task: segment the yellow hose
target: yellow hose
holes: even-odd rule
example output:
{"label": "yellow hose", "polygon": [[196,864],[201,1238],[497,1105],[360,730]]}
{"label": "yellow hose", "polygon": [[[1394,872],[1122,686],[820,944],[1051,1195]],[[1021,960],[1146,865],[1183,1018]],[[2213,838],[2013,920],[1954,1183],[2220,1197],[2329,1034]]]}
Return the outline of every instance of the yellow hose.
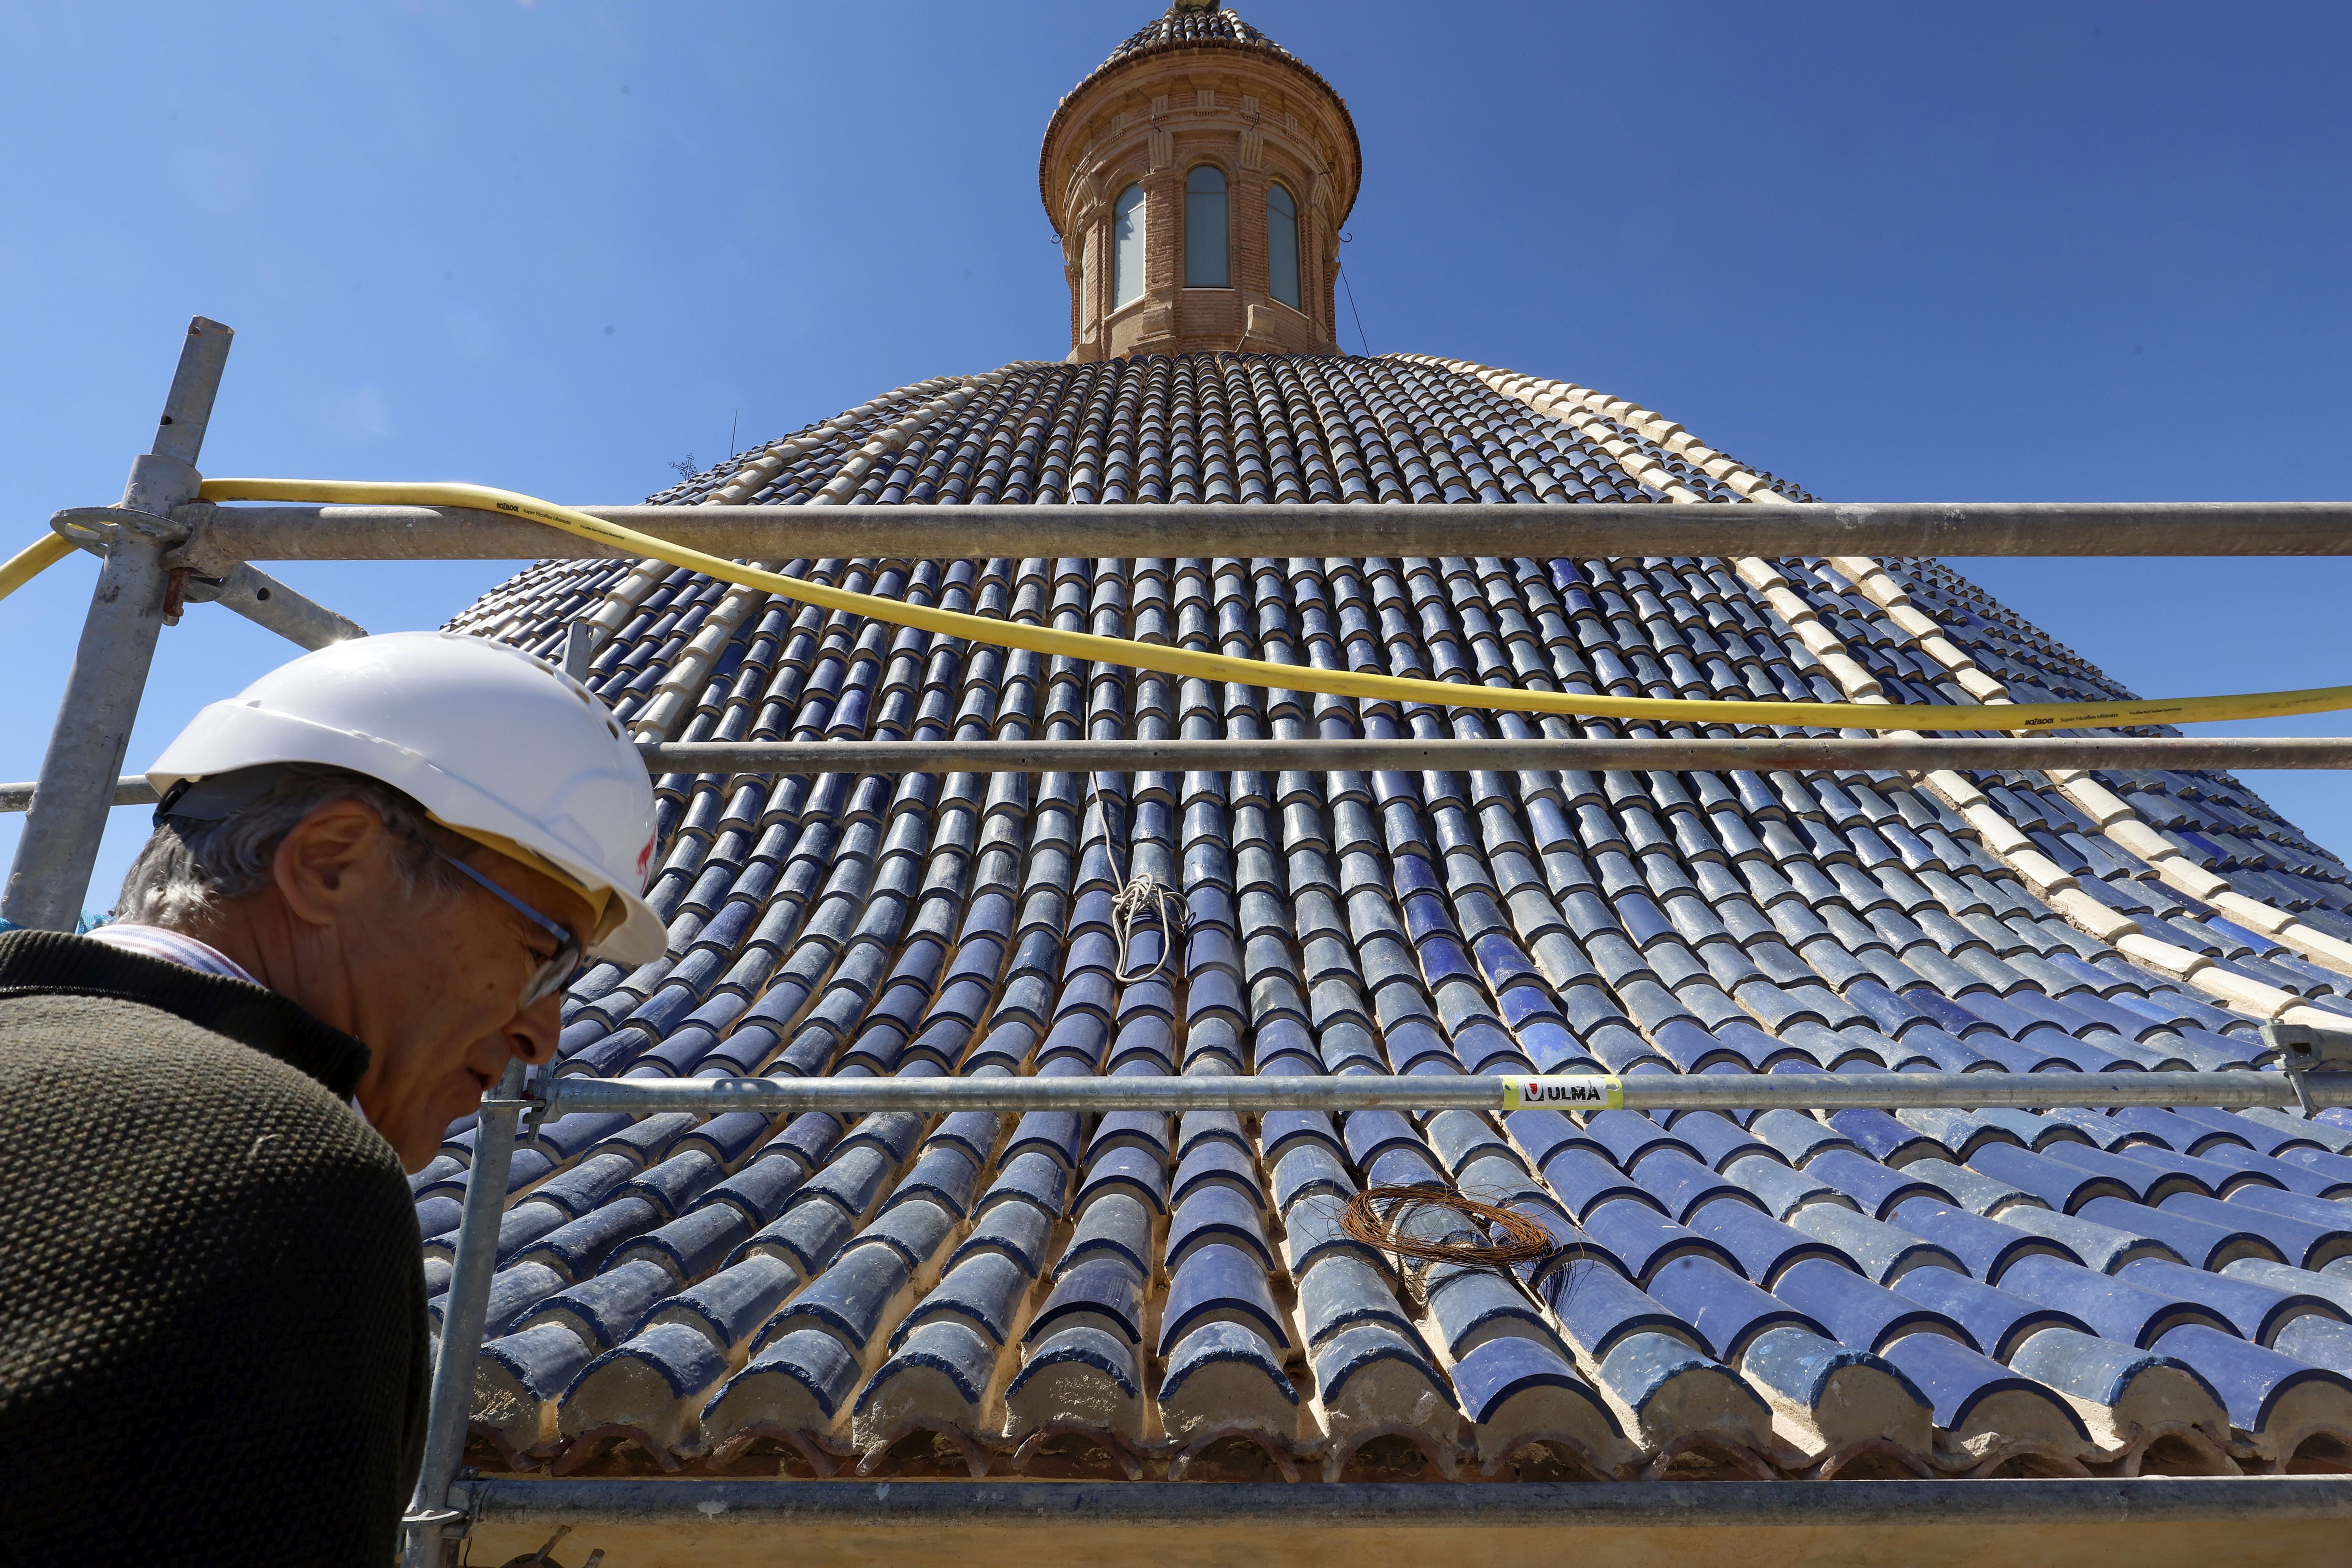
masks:
{"label": "yellow hose", "polygon": [[1550,692],[1316,669],[1195,652],[902,603],[744,566],[610,523],[581,511],[508,491],[456,483],[391,483],[235,478],[203,481],[205,501],[263,500],[473,508],[518,516],[637,555],[819,606],[975,642],[1216,681],[1369,699],[1675,723],[1769,724],[1870,729],[2013,731],[2024,729],[2196,723],[2352,708],[2352,686],[2221,696],[2093,703],[1983,706],[1839,704],[1642,698]]}
{"label": "yellow hose", "polygon": [[61,536],[52,533],[44,537],[0,566],[0,599],[5,599],[46,569],[73,553],[77,547]]}

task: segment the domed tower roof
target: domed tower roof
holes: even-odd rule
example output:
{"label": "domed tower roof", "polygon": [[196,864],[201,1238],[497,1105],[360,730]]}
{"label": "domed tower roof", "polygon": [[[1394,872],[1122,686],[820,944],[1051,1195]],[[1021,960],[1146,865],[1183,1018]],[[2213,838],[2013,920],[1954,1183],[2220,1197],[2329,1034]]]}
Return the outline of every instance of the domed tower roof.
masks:
{"label": "domed tower roof", "polygon": [[[1186,1115],[570,1116],[541,1128],[517,1166],[473,1458],[502,1471],[938,1475],[939,1453],[995,1477],[1394,1479],[1412,1450],[1423,1479],[1654,1475],[1669,1464],[1792,1479],[1864,1461],[1902,1473],[2062,1473],[2138,1463],[2154,1403],[2176,1442],[2286,1468],[2307,1431],[2352,1430],[2352,1391],[2294,1359],[2338,1355],[2325,1334],[2264,1333],[2352,1241],[2331,1200],[2352,1193],[2351,1133],[2257,1112],[1844,1112]],[[2352,873],[2227,774],[1729,771],[883,773],[661,776],[661,852],[647,900],[671,924],[661,962],[588,972],[567,996],[557,1072],[610,1077],[2103,1071],[2270,1066],[2259,1023],[2291,1008],[2352,1014]],[[1518,557],[1045,558],[1013,529],[994,559],[812,558],[782,570],[892,601],[1322,671],[1454,682],[1461,705],[1382,700],[1189,678],[950,638],[646,561],[548,559],[492,591],[449,623],[559,660],[575,623],[596,634],[588,682],[640,739],[735,742],[1605,738],[1628,733],[1774,740],[1783,700],[1944,704],[2126,696],[2105,674],[1935,559],[1575,558],[1551,512]],[[898,388],[654,497],[664,505],[1095,504],[1360,507],[1366,540],[1420,507],[1607,501],[1738,509],[1811,497],[1626,397],[1455,359],[1297,348],[1159,352],[1224,329],[1166,278],[1175,247],[1066,363],[1041,359]],[[1178,9],[1122,47],[1056,117],[1047,206],[1115,239],[1120,193],[1144,187],[1143,224],[1182,220],[1186,169],[1215,166],[1250,200],[1344,147],[1318,80],[1228,13]],[[1508,1205],[1593,1261],[1510,1274],[1440,1269],[1416,1286],[1335,1227],[1351,1195],[1384,1184],[1455,1189]],[[1493,687],[1749,703],[1751,722],[1638,724],[1475,706]],[[471,1132],[417,1182],[431,1278],[445,1282]],[[1294,89],[1298,131],[1244,146]],[[2304,1404],[2240,1396],[2289,1378]]]}
{"label": "domed tower roof", "polygon": [[1071,291],[1071,360],[1090,361],[1140,353],[1244,350],[1338,353],[1335,301],[1340,234],[1360,183],[1361,145],[1345,102],[1321,76],[1230,11],[1181,3],[1130,38],[1060,101],[1040,152],[1040,193],[1061,242]]}
{"label": "domed tower roof", "polygon": [[1129,37],[1107,57],[1107,66],[1152,48],[1202,43],[1232,44],[1268,49],[1295,63],[1300,63],[1261,31],[1243,21],[1236,10],[1186,0],[1176,0],[1166,13]]}

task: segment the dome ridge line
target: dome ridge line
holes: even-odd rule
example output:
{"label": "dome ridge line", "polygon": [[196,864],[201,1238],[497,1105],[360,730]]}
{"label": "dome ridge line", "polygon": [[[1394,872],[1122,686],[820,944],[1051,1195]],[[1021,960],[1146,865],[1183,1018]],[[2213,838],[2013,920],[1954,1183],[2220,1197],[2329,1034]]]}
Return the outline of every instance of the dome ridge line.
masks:
{"label": "dome ridge line", "polygon": [[[2076,928],[2238,1008],[2273,1020],[2303,1000],[2297,994],[2234,974],[2201,954],[2162,938],[2082,891],[2078,879],[2045,854],[1993,800],[1958,772],[1944,769],[1912,776],[1959,815],[1990,854]],[[2352,946],[2282,911],[2235,892],[2227,879],[2191,862],[2119,798],[2081,770],[2061,770],[2045,775],[2120,851],[2146,861],[2166,884],[2234,915],[2326,967],[2352,975]],[[1680,439],[1686,461],[1702,450],[1685,431],[1625,401],[1467,361],[1404,354],[1397,357],[1451,370],[1572,425],[1622,462],[1627,444],[1609,442],[1598,413],[1663,444]],[[1947,637],[1940,624],[1916,609],[1875,558],[1832,557],[1828,562],[1880,608],[1914,647],[1942,664],[1967,692],[1987,706],[2013,705],[2009,690]],[[1759,593],[1853,702],[1879,705],[1889,701],[1879,685],[1772,561],[1750,556],[1733,563],[1738,577]],[[1713,454],[1726,468],[1716,476],[1759,504],[1789,505],[1753,473]],[[1703,498],[1654,467],[1635,474],[1679,504],[1704,504]]]}

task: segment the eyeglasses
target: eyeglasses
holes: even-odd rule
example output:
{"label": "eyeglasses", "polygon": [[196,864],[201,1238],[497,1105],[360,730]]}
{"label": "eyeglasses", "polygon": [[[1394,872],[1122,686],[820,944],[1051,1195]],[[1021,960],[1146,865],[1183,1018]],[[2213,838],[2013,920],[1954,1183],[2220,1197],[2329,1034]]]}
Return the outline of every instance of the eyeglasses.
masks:
{"label": "eyeglasses", "polygon": [[520,1005],[525,1009],[565,988],[578,975],[588,960],[583,945],[572,932],[522,902],[474,867],[444,852],[443,860],[546,932],[557,944],[556,954],[542,962],[523,989]]}

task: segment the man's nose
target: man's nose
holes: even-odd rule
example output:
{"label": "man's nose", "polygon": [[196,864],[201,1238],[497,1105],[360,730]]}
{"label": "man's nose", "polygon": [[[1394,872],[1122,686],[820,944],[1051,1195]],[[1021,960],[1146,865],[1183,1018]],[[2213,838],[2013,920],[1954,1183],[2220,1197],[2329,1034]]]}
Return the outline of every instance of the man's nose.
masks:
{"label": "man's nose", "polygon": [[510,1053],[530,1066],[543,1066],[554,1061],[562,1027],[560,996],[548,996],[518,1011],[508,1027],[507,1033]]}

